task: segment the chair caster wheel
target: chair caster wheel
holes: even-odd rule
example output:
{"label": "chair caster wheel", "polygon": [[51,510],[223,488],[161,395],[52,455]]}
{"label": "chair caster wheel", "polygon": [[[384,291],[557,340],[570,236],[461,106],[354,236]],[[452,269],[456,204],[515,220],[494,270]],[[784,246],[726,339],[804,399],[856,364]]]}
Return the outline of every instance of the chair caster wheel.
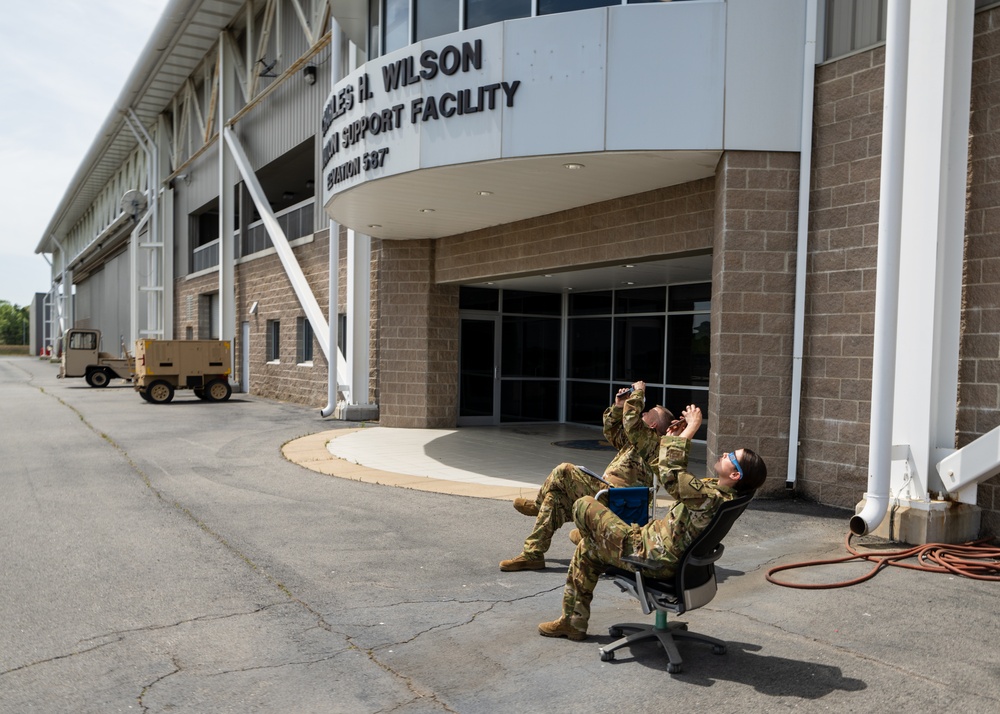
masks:
{"label": "chair caster wheel", "polygon": [[620,627],[611,626],[608,631],[610,636],[617,638],[623,636],[623,631]]}
{"label": "chair caster wheel", "polygon": [[676,674],[681,672],[682,668],[680,664],[669,663],[667,666],[667,672],[671,674]]}
{"label": "chair caster wheel", "polygon": [[719,655],[726,654],[727,650],[726,646],[722,645],[714,646],[712,649],[714,654]]}
{"label": "chair caster wheel", "polygon": [[602,650],[600,652],[600,658],[602,662],[607,662],[614,661],[615,656],[613,651],[606,652]]}

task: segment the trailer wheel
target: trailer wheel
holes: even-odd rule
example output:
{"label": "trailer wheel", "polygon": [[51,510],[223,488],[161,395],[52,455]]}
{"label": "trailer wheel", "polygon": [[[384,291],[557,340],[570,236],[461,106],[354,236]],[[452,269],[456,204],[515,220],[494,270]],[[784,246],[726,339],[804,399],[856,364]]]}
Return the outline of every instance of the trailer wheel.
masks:
{"label": "trailer wheel", "polygon": [[87,372],[85,379],[89,386],[97,388],[106,387],[110,381],[110,375],[103,369],[92,369]]}
{"label": "trailer wheel", "polygon": [[206,399],[215,402],[228,400],[230,398],[232,391],[228,381],[220,379],[212,379],[206,386],[205,391]]}
{"label": "trailer wheel", "polygon": [[158,380],[150,384],[146,391],[147,396],[149,401],[159,404],[169,403],[173,399],[174,393],[174,388],[167,382],[162,380]]}
{"label": "trailer wheel", "polygon": [[150,402],[152,401],[149,395],[147,390],[137,390],[139,394],[142,398],[145,401]]}

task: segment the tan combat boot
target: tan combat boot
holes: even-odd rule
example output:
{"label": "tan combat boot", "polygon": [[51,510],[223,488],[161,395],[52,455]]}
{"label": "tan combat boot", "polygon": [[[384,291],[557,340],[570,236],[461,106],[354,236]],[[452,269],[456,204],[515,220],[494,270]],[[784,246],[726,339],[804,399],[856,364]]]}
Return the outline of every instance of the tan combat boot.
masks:
{"label": "tan combat boot", "polygon": [[545,562],[544,558],[530,559],[522,553],[514,558],[501,561],[499,565],[501,571],[541,570],[545,568]]}
{"label": "tan combat boot", "polygon": [[513,503],[514,507],[518,512],[528,516],[535,517],[538,515],[539,510],[537,505],[534,500],[517,497]]}
{"label": "tan combat boot", "polygon": [[574,618],[569,619],[565,617],[561,617],[554,621],[539,624],[538,629],[539,633],[543,636],[550,637],[565,637],[573,641],[583,641],[586,637],[586,624],[580,629],[578,620]]}

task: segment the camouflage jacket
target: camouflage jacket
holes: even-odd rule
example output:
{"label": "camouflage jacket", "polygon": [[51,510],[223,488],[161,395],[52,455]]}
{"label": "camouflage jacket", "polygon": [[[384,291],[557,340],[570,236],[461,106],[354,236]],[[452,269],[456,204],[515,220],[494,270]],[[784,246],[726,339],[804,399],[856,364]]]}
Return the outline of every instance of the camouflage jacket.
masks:
{"label": "camouflage jacket", "polygon": [[605,479],[615,486],[652,485],[660,448],[660,438],[656,431],[647,426],[642,419],[642,412],[644,405],[644,395],[642,391],[634,391],[621,408],[614,404],[605,411],[603,419],[605,438],[619,451],[605,470]]}
{"label": "camouflage jacket", "polygon": [[712,478],[700,479],[686,471],[691,441],[680,437],[667,435],[661,439],[659,459],[661,483],[676,501],[664,518],[652,521],[641,528],[638,535],[640,542],[633,545],[633,550],[643,557],[664,562],[664,568],[672,568],[678,561],[679,557],[701,531],[709,524],[720,505],[733,499],[738,494],[732,489],[719,487],[717,479]]}

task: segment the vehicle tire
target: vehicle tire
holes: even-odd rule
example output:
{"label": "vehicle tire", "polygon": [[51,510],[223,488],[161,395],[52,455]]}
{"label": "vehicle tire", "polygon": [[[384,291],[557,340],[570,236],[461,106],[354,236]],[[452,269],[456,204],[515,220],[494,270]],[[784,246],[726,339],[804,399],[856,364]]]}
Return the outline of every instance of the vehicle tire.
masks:
{"label": "vehicle tire", "polygon": [[85,379],[88,384],[92,387],[99,388],[106,387],[110,381],[110,376],[104,369],[95,369],[87,372]]}
{"label": "vehicle tire", "polygon": [[205,392],[204,388],[197,388],[192,390],[196,397],[200,400],[205,400],[208,398]]}
{"label": "vehicle tire", "polygon": [[227,381],[222,379],[213,379],[206,385],[205,392],[207,400],[215,402],[224,401],[228,400],[232,393],[231,387]]}
{"label": "vehicle tire", "polygon": [[168,403],[173,399],[174,393],[174,388],[168,382],[161,380],[157,380],[150,384],[146,391],[147,399],[153,403],[162,404]]}
{"label": "vehicle tire", "polygon": [[152,401],[147,391],[145,390],[137,390],[139,394],[142,398],[145,401],[150,402]]}

